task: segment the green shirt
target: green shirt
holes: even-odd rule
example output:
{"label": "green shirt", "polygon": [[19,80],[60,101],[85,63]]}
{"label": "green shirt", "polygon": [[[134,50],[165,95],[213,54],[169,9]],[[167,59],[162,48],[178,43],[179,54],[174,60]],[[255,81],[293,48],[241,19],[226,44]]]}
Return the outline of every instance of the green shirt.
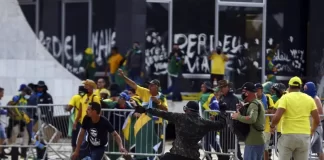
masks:
{"label": "green shirt", "polygon": [[181,71],[182,64],[182,60],[179,56],[177,61],[177,57],[176,56],[172,56],[170,60],[170,62],[168,66],[168,70],[170,75],[175,76],[177,77],[178,75]]}
{"label": "green shirt", "polygon": [[103,101],[109,109],[114,109],[117,104],[117,102],[110,99],[107,99],[103,100]]}
{"label": "green shirt", "polygon": [[[263,133],[263,131],[258,131],[258,130],[263,130],[264,129],[265,119],[265,111],[263,106],[262,106],[262,102],[261,102],[257,100],[252,101],[258,103],[261,105],[260,107],[254,103],[250,103],[249,106],[247,110],[247,116],[242,116],[241,114],[238,118],[239,121],[243,123],[250,124],[250,131],[245,141],[245,144],[248,145],[260,145],[265,144],[265,139]],[[258,115],[258,108],[260,108],[260,112]],[[256,131],[256,128],[259,129],[257,130]]]}
{"label": "green shirt", "polygon": [[276,103],[279,99],[280,98],[276,95],[272,95],[271,98],[272,98],[274,103]]}

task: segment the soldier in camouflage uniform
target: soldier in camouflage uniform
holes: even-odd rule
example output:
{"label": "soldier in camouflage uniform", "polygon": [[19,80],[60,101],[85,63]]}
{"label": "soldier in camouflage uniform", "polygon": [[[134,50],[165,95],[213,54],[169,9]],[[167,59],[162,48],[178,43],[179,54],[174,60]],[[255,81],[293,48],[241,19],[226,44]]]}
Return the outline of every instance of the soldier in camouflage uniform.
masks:
{"label": "soldier in camouflage uniform", "polygon": [[151,115],[160,117],[166,120],[171,121],[175,124],[176,134],[176,138],[170,151],[170,153],[166,153],[160,160],[199,160],[200,155],[199,150],[200,147],[198,143],[207,133],[211,131],[215,131],[223,129],[226,125],[226,117],[225,112],[226,104],[221,105],[221,112],[222,113],[218,114],[219,120],[217,121],[212,121],[203,119],[199,114],[199,107],[198,103],[193,101],[189,101],[185,107],[183,108],[185,113],[175,113],[163,111],[156,109],[152,108],[136,107],[135,112],[140,113],[147,113]]}

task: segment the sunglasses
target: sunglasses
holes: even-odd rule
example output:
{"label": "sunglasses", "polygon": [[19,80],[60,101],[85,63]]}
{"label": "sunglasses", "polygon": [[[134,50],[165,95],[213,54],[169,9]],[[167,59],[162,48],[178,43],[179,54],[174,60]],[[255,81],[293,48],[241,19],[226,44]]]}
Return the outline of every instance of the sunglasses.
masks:
{"label": "sunglasses", "polygon": [[184,112],[185,110],[189,110],[193,112],[199,112],[199,111],[189,108],[186,106],[184,106],[183,108]]}

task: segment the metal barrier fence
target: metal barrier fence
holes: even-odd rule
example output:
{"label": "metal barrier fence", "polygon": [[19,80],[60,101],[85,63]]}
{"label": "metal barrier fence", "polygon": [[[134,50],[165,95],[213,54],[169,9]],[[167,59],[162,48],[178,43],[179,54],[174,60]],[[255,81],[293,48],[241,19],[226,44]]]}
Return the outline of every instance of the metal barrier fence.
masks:
{"label": "metal barrier fence", "polygon": [[[72,153],[71,140],[71,127],[73,118],[70,113],[65,111],[66,105],[60,105],[55,104],[51,105],[25,106],[2,106],[1,109],[6,109],[8,113],[4,113],[0,110],[0,115],[8,115],[0,118],[0,143],[4,138],[2,133],[7,133],[8,142],[4,145],[0,145],[0,147],[6,148],[26,148],[19,153],[17,149],[17,156],[27,157],[31,156],[35,158],[35,148],[44,149],[44,156],[47,152],[48,155],[57,159],[68,159]],[[165,147],[166,121],[162,121],[161,119],[144,114],[134,114],[134,110],[120,109],[103,109],[102,114],[111,122],[115,129],[121,136],[124,146],[129,152],[129,156],[123,157],[127,160],[130,156],[138,158],[151,157],[158,157],[164,153]],[[225,129],[218,132],[211,132],[205,136],[202,142],[202,147],[204,154],[204,158],[210,158],[214,155],[221,156],[228,156],[232,159],[237,159],[240,154],[240,143],[236,137],[230,130],[229,124]],[[121,157],[122,153],[118,151],[118,146],[108,134],[109,138],[106,154],[109,158],[114,159]],[[269,150],[272,152],[272,160],[276,154],[278,157],[277,146],[278,136],[276,132],[271,139]],[[215,111],[204,111],[202,117],[214,119],[209,115],[215,115]],[[228,111],[228,118],[231,119],[231,111]],[[311,152],[311,158],[317,158]],[[266,114],[266,116],[273,116],[273,114]],[[216,115],[215,120],[218,120]]]}
{"label": "metal barrier fence", "polygon": [[[38,136],[32,133],[40,132],[41,130],[38,119],[40,119],[38,112],[41,112],[37,106],[0,106],[0,149],[4,155],[10,155],[4,151],[7,148],[11,148],[11,155],[12,155],[11,159],[18,159],[18,156],[24,157],[35,156],[34,152],[30,149],[35,147],[35,143],[38,143],[37,137]],[[18,147],[22,149],[19,153]]]}
{"label": "metal barrier fence", "polygon": [[[156,157],[160,156],[164,153],[165,145],[165,138],[166,122],[160,118],[150,116],[146,114],[140,114],[134,113],[134,110],[124,109],[103,109],[103,114],[110,121],[117,132],[121,135],[124,147],[129,151],[128,156],[122,156],[126,159],[130,159],[130,156],[134,156],[138,159],[149,157]],[[113,159],[117,159],[122,153],[118,151],[118,146],[113,140],[111,136],[109,138],[109,143],[107,148],[106,153],[109,157]]]}
{"label": "metal barrier fence", "polygon": [[[228,156],[232,160],[236,160],[242,154],[240,146],[245,144],[243,142],[239,142],[236,136],[231,132],[229,122],[226,127],[222,130],[218,132],[210,132],[203,138],[202,143],[202,147],[204,154],[202,159],[209,159],[213,158],[212,155],[217,155],[218,159],[223,156]],[[275,156],[279,158],[277,146],[280,135],[276,130],[272,135],[270,132],[264,132],[266,140],[266,148],[268,151],[270,159],[275,159]],[[201,116],[204,118],[218,121],[217,113],[218,115],[218,111],[212,111],[211,110],[207,111],[201,112]],[[318,159],[318,155],[312,153],[310,149],[309,160],[312,159]],[[231,119],[231,116],[234,111],[226,111],[228,119]],[[315,137],[320,135],[315,135],[321,133],[315,133],[312,140],[311,139],[311,144],[310,148],[314,142]],[[266,117],[273,117],[275,114],[265,114]],[[324,114],[320,116],[324,119]],[[269,122],[269,126],[271,121],[266,121]]]}
{"label": "metal barrier fence", "polygon": [[[17,147],[17,156],[19,156],[18,152],[18,148],[27,148],[25,155],[20,154],[21,157],[36,158],[36,153],[35,149],[43,150],[44,159],[46,155],[54,159],[69,159],[72,153],[71,138],[73,117],[66,110],[67,105],[62,105],[52,104],[50,105],[26,106],[5,106],[0,107],[7,110],[8,114],[1,123],[1,126],[5,127],[7,131],[14,133],[14,135],[8,133],[9,142],[4,145],[0,145],[0,147],[11,148]],[[133,157],[139,158],[152,157],[158,157],[164,153],[165,143],[165,137],[166,121],[144,114],[134,114],[134,110],[118,109],[103,109],[101,114],[111,122],[116,131],[120,134],[124,146],[129,152],[128,156],[124,157],[126,159]],[[119,151],[117,145],[110,134],[108,135],[108,144],[106,152],[106,158],[116,159],[123,154]],[[12,111],[22,114],[18,116],[12,114]],[[1,141],[1,129],[0,127],[0,143]]]}
{"label": "metal barrier fence", "polygon": [[[204,153],[203,158],[204,160],[204,158],[213,159],[212,155],[217,155],[218,159],[219,158],[223,156],[230,157],[231,160],[236,160],[238,156],[237,153],[239,153],[239,145],[237,137],[230,131],[229,123],[223,130],[216,132],[210,132],[203,138],[202,143],[202,148]],[[213,120],[218,120],[217,114],[220,112],[216,111],[210,110],[205,110],[205,111],[201,113],[203,118]],[[232,111],[228,111],[227,118],[231,120],[231,115]]]}

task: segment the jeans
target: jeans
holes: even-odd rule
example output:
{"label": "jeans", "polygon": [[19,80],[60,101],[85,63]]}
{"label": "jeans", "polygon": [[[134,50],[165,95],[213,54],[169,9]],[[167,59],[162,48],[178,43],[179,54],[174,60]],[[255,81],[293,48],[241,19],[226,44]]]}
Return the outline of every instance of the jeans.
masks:
{"label": "jeans", "polygon": [[173,91],[172,96],[172,100],[175,101],[182,101],[182,98],[180,90],[180,84],[181,84],[179,76],[177,77],[175,77],[171,76],[172,86],[172,93]]}
{"label": "jeans", "polygon": [[92,160],[101,160],[104,154],[105,150],[105,146],[101,147],[95,148],[90,148],[90,156]]}
{"label": "jeans", "polygon": [[262,160],[264,150],[265,146],[266,145],[246,145],[244,151],[244,160],[246,159],[247,160]]}

